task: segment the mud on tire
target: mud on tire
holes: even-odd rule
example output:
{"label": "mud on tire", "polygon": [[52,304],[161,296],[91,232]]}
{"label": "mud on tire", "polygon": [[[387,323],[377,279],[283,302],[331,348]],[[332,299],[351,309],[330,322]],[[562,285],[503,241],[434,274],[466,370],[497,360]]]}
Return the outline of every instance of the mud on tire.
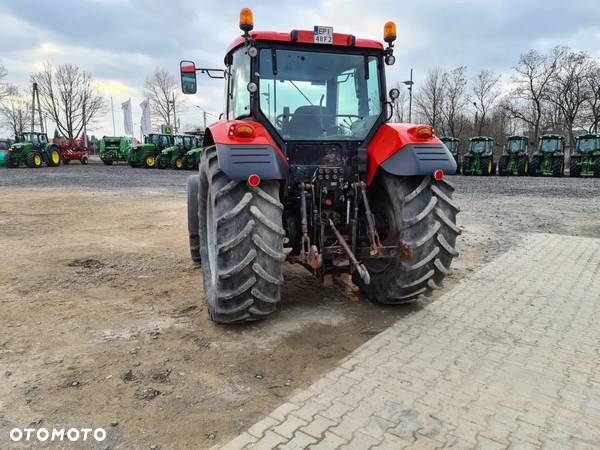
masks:
{"label": "mud on tire", "polygon": [[395,245],[402,239],[413,251],[412,259],[406,261],[394,261],[372,260],[365,263],[370,273],[371,281],[369,285],[365,285],[357,275],[353,274],[353,281],[371,301],[386,304],[400,304],[414,300],[421,294],[428,294],[434,289],[440,288],[444,277],[449,274],[452,260],[458,253],[455,248],[456,238],[460,231],[456,224],[456,217],[459,209],[452,199],[453,186],[444,180],[438,182],[429,177],[396,177],[382,172],[369,190],[369,199],[378,224],[384,223],[387,230],[380,230],[380,235],[383,245]]}
{"label": "mud on tire", "polygon": [[215,147],[206,148],[202,155],[198,194],[200,248],[205,296],[211,318],[218,323],[237,323],[262,319],[274,312],[280,299],[280,287],[283,282],[282,265],[285,259],[283,248],[284,230],[282,226],[283,207],[279,199],[279,181],[264,181],[256,188],[249,187],[245,181],[233,181],[219,169]]}

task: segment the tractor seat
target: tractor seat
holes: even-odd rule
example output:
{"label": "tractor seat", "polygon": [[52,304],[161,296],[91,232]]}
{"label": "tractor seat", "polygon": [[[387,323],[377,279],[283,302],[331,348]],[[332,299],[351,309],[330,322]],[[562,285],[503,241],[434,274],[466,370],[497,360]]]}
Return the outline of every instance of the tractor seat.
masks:
{"label": "tractor seat", "polygon": [[[311,138],[317,138],[321,136],[323,132],[322,127],[326,129],[330,127],[329,123],[332,119],[326,115],[326,108],[316,105],[299,106],[291,116],[288,128],[289,134],[294,137]],[[321,127],[321,116],[324,124]]]}

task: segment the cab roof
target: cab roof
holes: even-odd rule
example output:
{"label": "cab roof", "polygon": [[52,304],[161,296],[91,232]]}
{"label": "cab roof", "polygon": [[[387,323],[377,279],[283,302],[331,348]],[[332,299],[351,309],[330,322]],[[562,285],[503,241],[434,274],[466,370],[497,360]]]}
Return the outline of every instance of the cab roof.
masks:
{"label": "cab roof", "polygon": [[505,138],[508,140],[527,140],[529,139],[525,136],[519,135],[512,135]]}
{"label": "cab roof", "polygon": [[[332,46],[324,44],[314,44],[314,32],[310,30],[292,30],[291,32],[253,31],[249,33],[251,39],[257,41],[286,42],[305,44],[310,44],[327,48]],[[356,38],[354,35],[338,33],[333,33],[333,43],[333,47],[360,48],[369,49],[383,50],[384,48],[381,42],[373,40]],[[245,38],[241,36],[233,41],[227,48],[227,53],[244,44]]]}
{"label": "cab roof", "polygon": [[443,141],[454,142],[460,142],[460,139],[456,138],[457,137],[447,136],[439,137],[441,138],[439,139]]}
{"label": "cab roof", "polygon": [[482,136],[476,136],[469,139],[471,141],[493,141],[493,139],[492,137]]}
{"label": "cab roof", "polygon": [[576,139],[587,139],[600,138],[600,133],[586,133],[576,137]]}
{"label": "cab roof", "polygon": [[541,138],[538,139],[559,139],[563,140],[566,138],[562,135],[556,134],[545,134],[539,137]]}

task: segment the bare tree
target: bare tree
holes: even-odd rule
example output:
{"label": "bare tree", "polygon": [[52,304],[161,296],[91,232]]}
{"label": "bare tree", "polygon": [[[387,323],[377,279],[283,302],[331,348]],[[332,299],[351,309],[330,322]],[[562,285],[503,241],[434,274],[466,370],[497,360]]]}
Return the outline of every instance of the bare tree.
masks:
{"label": "bare tree", "polygon": [[1,62],[0,64],[0,102],[2,102],[9,94],[9,90],[10,86],[6,83],[5,79],[7,75],[7,71],[3,64]]}
{"label": "bare tree", "polygon": [[466,94],[467,79],[466,78],[466,66],[460,66],[450,71],[444,78],[444,100],[441,108],[445,130],[452,136],[457,137],[461,134],[465,123],[463,119],[463,113],[468,101]]}
{"label": "bare tree", "polygon": [[481,136],[488,113],[495,105],[500,93],[498,86],[500,80],[500,76],[496,76],[493,72],[484,69],[480,71],[472,81],[473,104],[478,114],[478,119],[476,125],[479,134]]}
{"label": "bare tree", "polygon": [[392,121],[398,123],[404,123],[407,119],[407,111],[408,95],[406,91],[402,85],[398,82],[395,87],[399,90],[400,94],[398,98],[393,101],[393,105],[394,113],[393,111]]}
{"label": "bare tree", "polygon": [[600,129],[600,61],[596,60],[591,61],[589,69],[586,75],[586,80],[589,90],[587,101],[586,100],[588,129],[591,132],[598,132]]}
{"label": "bare tree", "polygon": [[419,114],[421,114],[428,124],[435,128],[442,126],[443,119],[442,112],[444,95],[445,79],[445,75],[443,69],[439,67],[434,67],[428,71],[426,78],[421,88],[415,97],[415,105]]}
{"label": "bare tree", "polygon": [[521,55],[518,63],[515,67],[516,75],[513,79],[515,87],[510,94],[510,100],[503,105],[510,116],[524,121],[532,130],[532,138],[535,143],[540,133],[540,124],[543,114],[544,106],[544,100],[548,93],[550,82],[558,69],[560,60],[566,51],[564,47],[555,47],[548,55],[544,55],[534,50],[530,50],[526,53]]}
{"label": "bare tree", "polygon": [[16,86],[8,85],[6,89],[6,95],[3,102],[0,105],[0,119],[5,128],[10,130],[16,140],[20,134],[27,130],[30,124],[31,116],[31,106],[30,97],[21,93]]}
{"label": "bare tree", "polygon": [[60,65],[55,69],[51,64],[46,63],[42,71],[31,75],[31,81],[38,84],[42,109],[56,124],[59,131],[65,138],[72,139],[79,137],[85,127],[90,125],[104,110],[104,100],[99,94],[94,85],[94,81],[92,76],[75,65],[69,64]]}
{"label": "bare tree", "polygon": [[569,144],[573,146],[574,140],[573,130],[577,120],[580,116],[580,111],[583,105],[589,100],[590,92],[586,77],[590,69],[590,60],[586,53],[574,51],[569,51],[564,54],[560,60],[560,66],[551,79],[549,91],[547,97],[548,101],[554,104],[560,109],[569,138]]}
{"label": "bare tree", "polygon": [[165,70],[161,68],[156,68],[151,76],[146,79],[144,87],[144,94],[145,98],[149,99],[152,117],[156,120],[152,121],[156,124],[162,123],[177,128],[177,124],[175,124],[175,116],[181,113],[183,103],[177,80]]}

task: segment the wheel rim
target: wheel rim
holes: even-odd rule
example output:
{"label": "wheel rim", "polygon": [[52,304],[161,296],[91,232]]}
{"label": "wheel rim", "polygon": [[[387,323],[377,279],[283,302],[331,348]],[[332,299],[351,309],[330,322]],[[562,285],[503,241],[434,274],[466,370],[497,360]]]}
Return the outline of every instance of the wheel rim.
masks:
{"label": "wheel rim", "polygon": [[58,164],[60,160],[60,156],[59,156],[58,152],[54,151],[52,153],[52,159],[53,163]]}
{"label": "wheel rim", "polygon": [[177,168],[181,168],[183,164],[182,163],[181,159],[177,159],[176,162],[176,166]]}
{"label": "wheel rim", "polygon": [[34,158],[34,164],[37,166],[41,165],[42,161],[41,157],[39,155],[35,155]]}
{"label": "wheel rim", "polygon": [[146,158],[146,162],[147,166],[151,167],[154,166],[156,161],[154,157],[152,156],[150,156]]}
{"label": "wheel rim", "polygon": [[216,220],[214,213],[213,197],[209,187],[208,190],[206,212],[206,226],[207,246],[208,260],[210,275],[211,286],[215,289],[217,282],[217,251],[216,232],[217,234],[216,225]]}
{"label": "wheel rim", "polygon": [[492,169],[492,163],[491,160],[488,164],[488,173],[490,173],[491,175]]}

